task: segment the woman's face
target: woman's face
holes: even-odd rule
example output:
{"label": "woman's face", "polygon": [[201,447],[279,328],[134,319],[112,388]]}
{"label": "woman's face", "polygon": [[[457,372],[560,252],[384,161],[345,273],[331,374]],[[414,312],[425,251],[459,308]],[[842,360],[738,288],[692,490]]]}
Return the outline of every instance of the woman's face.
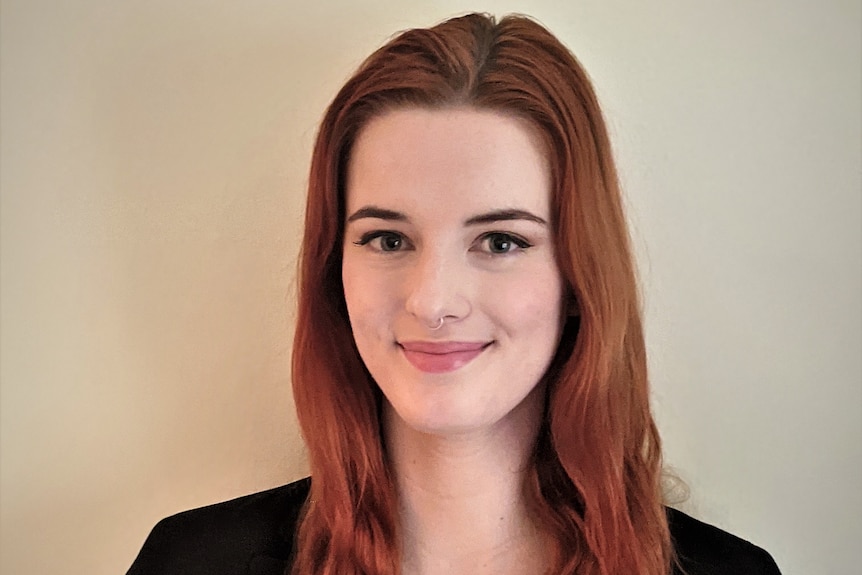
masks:
{"label": "woman's face", "polygon": [[563,281],[555,261],[550,208],[550,175],[540,141],[524,122],[495,112],[463,108],[440,110],[411,108],[389,112],[368,122],[354,145],[347,173],[343,284],[353,334],[362,359],[394,411],[396,423],[433,434],[461,433],[504,424],[541,380],[558,346],[562,324]]}

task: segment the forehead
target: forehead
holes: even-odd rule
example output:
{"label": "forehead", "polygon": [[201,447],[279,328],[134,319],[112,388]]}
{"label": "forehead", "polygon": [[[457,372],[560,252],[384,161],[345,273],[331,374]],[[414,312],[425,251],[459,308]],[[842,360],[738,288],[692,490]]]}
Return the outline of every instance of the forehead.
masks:
{"label": "forehead", "polygon": [[497,112],[470,108],[439,109],[407,108],[388,112],[371,120],[361,131],[353,147],[347,171],[347,202],[348,212],[368,204],[417,210],[432,205],[438,214],[447,209],[464,211],[509,208],[531,209],[546,218],[549,214],[550,175],[541,140],[533,128],[524,120]]}

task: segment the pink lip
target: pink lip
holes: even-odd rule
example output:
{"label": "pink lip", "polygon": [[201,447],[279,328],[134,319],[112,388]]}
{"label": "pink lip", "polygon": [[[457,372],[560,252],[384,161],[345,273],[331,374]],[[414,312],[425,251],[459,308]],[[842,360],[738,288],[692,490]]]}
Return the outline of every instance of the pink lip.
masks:
{"label": "pink lip", "polygon": [[491,342],[452,342],[407,341],[398,343],[407,359],[415,368],[427,373],[443,373],[456,370],[462,367],[479,355],[489,346]]}

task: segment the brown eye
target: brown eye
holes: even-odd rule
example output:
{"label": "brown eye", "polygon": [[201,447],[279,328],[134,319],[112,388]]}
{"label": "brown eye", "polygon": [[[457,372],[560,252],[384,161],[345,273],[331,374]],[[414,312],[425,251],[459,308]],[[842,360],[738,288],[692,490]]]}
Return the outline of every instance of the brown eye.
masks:
{"label": "brown eye", "polygon": [[396,251],[402,248],[403,241],[402,236],[395,234],[385,234],[378,237],[381,251]]}
{"label": "brown eye", "polygon": [[369,246],[373,251],[384,252],[396,252],[406,250],[409,246],[407,240],[403,235],[398,232],[379,230],[366,233],[357,241],[353,242],[356,246]]}
{"label": "brown eye", "polygon": [[493,253],[504,253],[510,251],[513,244],[510,238],[501,234],[491,236],[488,240],[489,250]]}
{"label": "brown eye", "polygon": [[531,244],[521,238],[508,233],[498,232],[493,232],[485,235],[481,238],[482,251],[495,255],[499,255],[506,254],[531,247]]}

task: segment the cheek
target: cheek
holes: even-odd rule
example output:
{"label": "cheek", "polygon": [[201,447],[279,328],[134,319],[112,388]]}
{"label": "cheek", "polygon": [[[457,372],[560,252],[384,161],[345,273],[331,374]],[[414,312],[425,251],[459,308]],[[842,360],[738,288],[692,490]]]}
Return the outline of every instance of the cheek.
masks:
{"label": "cheek", "polygon": [[390,286],[381,278],[381,274],[369,273],[360,262],[355,262],[345,259],[342,268],[342,283],[350,321],[356,338],[367,337],[369,331],[378,330],[389,315],[395,298]]}
{"label": "cheek", "polygon": [[562,327],[560,298],[559,294],[549,292],[545,298],[537,298],[526,303],[519,311],[522,318],[521,329],[526,332],[531,333],[536,339],[536,344],[542,344],[556,346],[560,336]]}
{"label": "cheek", "polygon": [[513,332],[533,334],[537,337],[557,337],[561,328],[561,321],[563,293],[560,276],[552,270],[535,270],[531,273],[522,274],[505,282],[505,288],[499,283],[489,287],[488,301],[492,302],[497,317]]}

